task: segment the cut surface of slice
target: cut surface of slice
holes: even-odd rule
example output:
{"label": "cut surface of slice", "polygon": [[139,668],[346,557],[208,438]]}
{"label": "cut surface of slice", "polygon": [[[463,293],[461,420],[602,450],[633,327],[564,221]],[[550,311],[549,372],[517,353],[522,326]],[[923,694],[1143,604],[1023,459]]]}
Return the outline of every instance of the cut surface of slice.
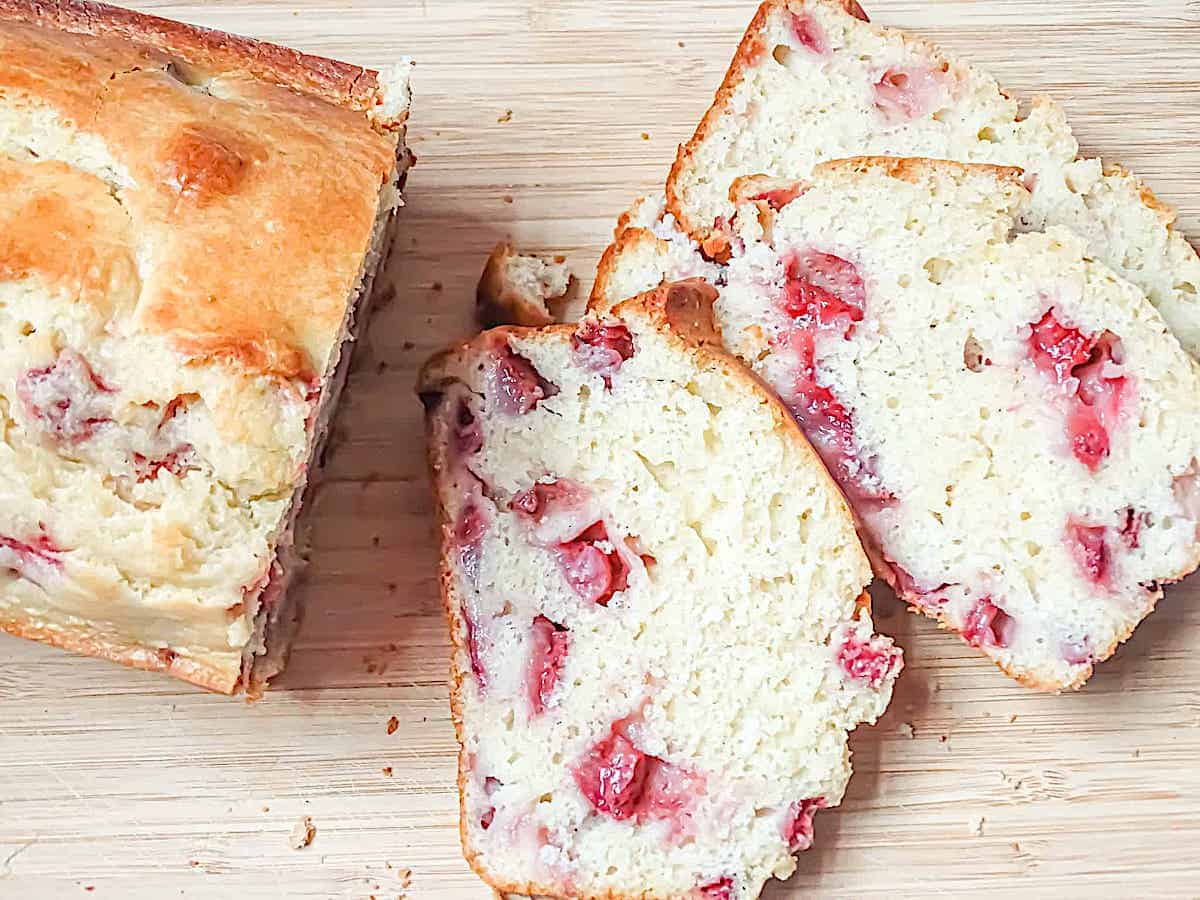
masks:
{"label": "cut surface of slice", "polygon": [[719,347],[710,325],[713,289],[696,279],[620,305],[611,316],[540,329],[499,328],[434,358],[423,372],[420,388],[428,413],[431,463],[443,537],[442,582],[453,641],[453,703],[461,746],[462,835],[467,859],[490,884],[505,892],[588,898],[757,897],[767,879],[791,874],[794,853],[810,845],[814,812],[840,803],[850,772],[847,732],[883,713],[902,659],[889,639],[874,635],[864,588],[871,573],[844,499],[778,399]]}
{"label": "cut surface of slice", "polygon": [[1200,562],[1196,476],[1200,454],[1200,371],[1141,292],[1089,257],[1084,241],[1066,229],[1013,233],[1030,197],[1017,170],[934,161],[875,158],[824,163],[780,205],[765,199],[761,178],[736,181],[733,194],[743,198],[716,314],[725,344],[780,392],[852,502],[877,567],[906,602],[948,626],[1026,684],[1053,690],[1079,686],[1153,608],[1165,583],[1181,579]]}

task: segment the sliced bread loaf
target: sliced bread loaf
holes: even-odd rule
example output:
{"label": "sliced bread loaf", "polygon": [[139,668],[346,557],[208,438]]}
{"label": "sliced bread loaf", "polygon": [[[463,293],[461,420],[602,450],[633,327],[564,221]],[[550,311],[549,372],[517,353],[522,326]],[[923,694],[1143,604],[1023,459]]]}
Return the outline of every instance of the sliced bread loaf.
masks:
{"label": "sliced bread loaf", "polygon": [[460,743],[461,830],[466,857],[498,891],[576,898],[756,898],[766,880],[792,873],[793,853],[810,845],[814,812],[839,803],[850,774],[847,732],[883,713],[902,660],[890,640],[874,635],[864,587],[871,573],[845,501],[781,403],[705,332],[715,291],[697,279],[618,306],[614,316],[540,329],[498,328],[431,360],[419,384],[428,412],[431,466],[442,526],[442,586],[454,645],[452,702]]}
{"label": "sliced bread loaf", "polygon": [[1019,170],[924,160],[876,158],[822,163],[807,182],[786,185],[754,178],[735,182],[734,195],[743,199],[716,314],[726,345],[778,389],[854,505],[878,570],[907,602],[963,636],[1023,683],[1051,690],[1078,687],[1154,607],[1164,583],[1180,579],[1200,563],[1198,460],[1200,456],[1200,366],[1184,352],[1144,293],[1088,257],[1085,241],[1064,227],[1012,235],[1030,200]]}
{"label": "sliced bread loaf", "polygon": [[[1078,145],[1059,105],[1039,97],[1025,110],[988,75],[902,31],[869,24],[859,5],[838,0],[769,0],[760,7],[709,110],[692,139],[683,145],[666,184],[666,210],[690,238],[704,245],[709,257],[722,259],[728,248],[723,226],[733,210],[727,191],[737,176],[757,172],[802,179],[821,161],[865,155],[916,156],[1022,167],[1033,197],[1017,224],[1034,231],[1054,224],[1070,227],[1086,241],[1088,253],[1136,285],[1148,296],[1189,353],[1200,356],[1200,256],[1174,227],[1175,213],[1128,172],[1095,159],[1078,159]],[[614,296],[630,286],[633,273],[647,274],[647,239],[624,238],[625,247],[638,247],[636,258],[625,261],[621,249],[614,250],[596,294]],[[665,254],[656,261],[663,270],[674,264]],[[611,278],[622,282],[609,288],[603,282]]]}

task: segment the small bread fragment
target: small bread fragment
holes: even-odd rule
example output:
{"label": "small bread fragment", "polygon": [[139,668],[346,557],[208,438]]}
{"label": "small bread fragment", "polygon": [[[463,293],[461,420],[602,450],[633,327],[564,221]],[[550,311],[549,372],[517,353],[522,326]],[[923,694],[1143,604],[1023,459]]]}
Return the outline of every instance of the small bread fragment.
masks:
{"label": "small bread fragment", "polygon": [[490,254],[477,288],[477,314],[482,327],[489,328],[504,325],[538,327],[554,323],[557,319],[550,307],[563,301],[574,279],[562,256],[547,260],[537,256],[518,253],[510,242],[500,242]]}

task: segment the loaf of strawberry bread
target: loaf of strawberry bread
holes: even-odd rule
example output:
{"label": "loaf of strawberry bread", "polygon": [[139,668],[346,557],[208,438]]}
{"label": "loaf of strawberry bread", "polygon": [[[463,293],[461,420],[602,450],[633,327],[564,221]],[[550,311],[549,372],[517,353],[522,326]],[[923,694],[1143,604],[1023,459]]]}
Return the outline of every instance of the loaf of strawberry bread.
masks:
{"label": "loaf of strawberry bread", "polygon": [[778,399],[718,346],[709,324],[714,290],[700,280],[668,286],[576,325],[494,329],[431,360],[421,377],[442,538],[442,587],[453,641],[452,702],[460,743],[461,830],[466,857],[483,878],[502,892],[578,898],[754,898],[768,879],[792,873],[794,853],[810,846],[815,812],[840,803],[850,772],[847,733],[882,714],[901,666],[900,651],[874,632],[864,588],[872,574],[844,499]]}

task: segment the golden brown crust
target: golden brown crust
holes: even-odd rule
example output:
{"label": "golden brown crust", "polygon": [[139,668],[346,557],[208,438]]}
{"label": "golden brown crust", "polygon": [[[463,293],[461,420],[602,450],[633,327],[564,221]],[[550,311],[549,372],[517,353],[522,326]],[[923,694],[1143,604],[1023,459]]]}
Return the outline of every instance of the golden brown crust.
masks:
{"label": "golden brown crust", "polygon": [[916,183],[936,173],[948,173],[957,175],[986,174],[991,175],[999,181],[1023,188],[1023,170],[1017,167],[914,157],[862,156],[823,162],[814,168],[812,180],[823,174],[845,174],[860,175],[875,173],[910,183]]}
{"label": "golden brown crust", "polygon": [[164,673],[212,691],[229,695],[235,691],[240,681],[241,664],[240,657],[227,669],[199,662],[166,649],[155,651],[139,645],[128,644],[82,629],[71,630],[34,625],[26,621],[0,617],[0,630],[13,636],[39,642],[76,653],[100,658],[134,668]]}
{"label": "golden brown crust", "polygon": [[[112,286],[138,292],[135,326],[165,336],[175,350],[195,361],[225,363],[253,373],[314,380],[324,374],[341,336],[342,325],[371,237],[383,188],[397,167],[398,133],[380,129],[362,110],[364,85],[376,86],[374,76],[349,76],[354,67],[306,58],[280,48],[89,3],[0,0],[0,91],[6,98],[6,114],[20,119],[29,108],[52,110],[66,131],[100,141],[118,175],[103,180],[92,162],[74,160],[76,174],[107,190],[131,226],[128,246],[145,269]],[[59,281],[70,254],[43,260],[36,273],[47,281]],[[64,217],[40,216],[47,246],[57,245]],[[80,245],[103,243],[107,235],[92,233]]]}
{"label": "golden brown crust", "polygon": [[82,35],[114,37],[150,46],[166,53],[179,55],[210,72],[237,71],[356,110],[367,110],[379,104],[378,72],[342,62],[306,54],[284,47],[87,0],[0,0],[0,20],[28,23]]}
{"label": "golden brown crust", "polygon": [[614,315],[621,317],[632,311],[642,312],[657,328],[672,332],[695,346],[717,351],[724,349],[721,334],[714,317],[713,306],[719,295],[716,289],[700,277],[663,285],[658,289],[618,304],[613,310]]}

